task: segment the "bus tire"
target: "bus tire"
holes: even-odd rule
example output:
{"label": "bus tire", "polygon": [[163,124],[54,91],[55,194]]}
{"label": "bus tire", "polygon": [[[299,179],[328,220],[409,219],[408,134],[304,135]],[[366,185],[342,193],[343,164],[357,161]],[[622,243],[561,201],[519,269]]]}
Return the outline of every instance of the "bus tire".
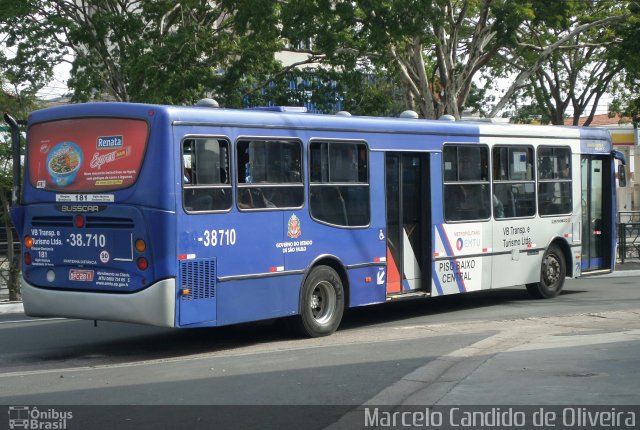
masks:
{"label": "bus tire", "polygon": [[526,285],[529,294],[535,298],[551,298],[555,297],[561,292],[566,276],[566,262],[563,254],[560,248],[556,245],[552,244],[545,253],[542,263],[540,281],[536,283],[531,283]]}
{"label": "bus tire", "polygon": [[293,320],[293,327],[298,334],[308,337],[319,337],[329,335],[336,331],[341,321],[344,311],[344,290],[341,279],[333,268],[326,266],[318,266],[313,269],[303,284],[300,299],[300,314]]}

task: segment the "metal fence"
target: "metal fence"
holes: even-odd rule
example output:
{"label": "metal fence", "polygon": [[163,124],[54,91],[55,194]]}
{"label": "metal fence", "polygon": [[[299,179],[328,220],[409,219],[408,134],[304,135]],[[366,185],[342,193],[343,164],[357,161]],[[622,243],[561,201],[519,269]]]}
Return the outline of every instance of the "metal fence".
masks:
{"label": "metal fence", "polygon": [[618,222],[618,260],[622,263],[624,263],[626,259],[640,259],[640,211],[622,211],[617,214]]}
{"label": "metal fence", "polygon": [[[6,230],[3,225],[0,229],[0,258],[6,258],[8,249],[8,239]],[[12,227],[11,232],[12,230],[14,250],[16,253],[20,253],[20,241],[16,230]]]}
{"label": "metal fence", "polygon": [[[6,288],[9,277],[9,261],[7,253],[8,249],[8,243],[6,230],[3,225],[0,229],[0,296],[4,297],[7,292]],[[12,228],[12,233],[14,241],[14,249],[16,253],[20,253],[20,242],[16,230]]]}

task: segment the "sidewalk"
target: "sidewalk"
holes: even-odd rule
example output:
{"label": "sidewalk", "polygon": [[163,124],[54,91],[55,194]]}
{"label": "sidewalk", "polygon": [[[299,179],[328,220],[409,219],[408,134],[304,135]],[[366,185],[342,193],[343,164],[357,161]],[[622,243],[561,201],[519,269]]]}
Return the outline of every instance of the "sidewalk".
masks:
{"label": "sidewalk", "polygon": [[[10,302],[9,299],[8,289],[4,283],[0,282],[0,314],[24,313],[23,307],[21,302]],[[602,277],[617,277],[640,276],[640,260],[628,260],[623,264],[616,264],[615,272],[604,275],[599,275]]]}

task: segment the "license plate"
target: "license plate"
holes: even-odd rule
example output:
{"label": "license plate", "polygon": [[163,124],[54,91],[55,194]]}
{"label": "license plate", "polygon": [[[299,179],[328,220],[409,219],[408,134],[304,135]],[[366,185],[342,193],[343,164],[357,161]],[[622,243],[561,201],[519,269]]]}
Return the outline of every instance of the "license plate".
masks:
{"label": "license plate", "polygon": [[70,269],[69,274],[69,281],[75,281],[92,282],[94,278],[94,270],[88,270]]}

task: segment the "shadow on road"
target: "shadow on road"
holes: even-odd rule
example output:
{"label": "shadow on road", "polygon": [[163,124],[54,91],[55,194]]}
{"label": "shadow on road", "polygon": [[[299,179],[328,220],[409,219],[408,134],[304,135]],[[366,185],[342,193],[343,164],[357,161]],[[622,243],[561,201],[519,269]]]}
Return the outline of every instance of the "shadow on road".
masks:
{"label": "shadow on road", "polygon": [[[92,321],[70,320],[31,322],[0,330],[0,344],[5,352],[0,355],[0,372],[93,366],[172,358],[242,349],[257,344],[293,340],[294,336],[275,321],[269,321],[216,328],[178,329],[167,329],[120,323],[101,322],[94,328]],[[411,324],[411,320],[420,320],[415,324],[437,324],[452,320],[464,319],[464,311],[471,309],[482,310],[496,308],[501,316],[504,310],[515,307],[512,311],[519,314],[546,301],[532,300],[522,288],[396,302],[348,310],[345,314],[340,330],[345,331],[377,326]],[[562,295],[581,293],[574,290]]]}

